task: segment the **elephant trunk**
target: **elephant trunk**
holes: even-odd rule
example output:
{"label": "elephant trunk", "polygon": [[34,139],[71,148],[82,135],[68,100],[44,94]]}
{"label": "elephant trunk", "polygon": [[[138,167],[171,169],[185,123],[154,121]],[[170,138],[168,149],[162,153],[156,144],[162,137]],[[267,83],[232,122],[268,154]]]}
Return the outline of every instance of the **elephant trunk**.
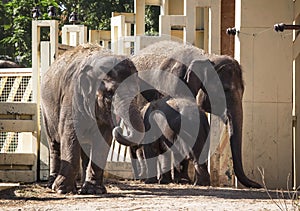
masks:
{"label": "elephant trunk", "polygon": [[[137,105],[132,103],[129,108],[128,116],[124,118],[122,118],[123,122],[123,129],[119,126],[115,127],[112,132],[115,139],[117,141],[121,144],[125,145],[126,146],[135,146],[142,142],[144,135],[145,130],[144,127],[143,119]],[[123,131],[125,127],[127,135],[124,135]]]}
{"label": "elephant trunk", "polygon": [[234,105],[230,106],[230,108],[228,116],[229,120],[229,124],[231,124],[232,128],[231,127],[232,132],[230,138],[230,142],[232,154],[233,164],[235,174],[237,178],[244,186],[248,187],[257,188],[261,188],[262,186],[256,182],[251,180],[246,176],[243,168],[242,159],[242,135],[243,119],[243,115],[242,102],[235,102]]}

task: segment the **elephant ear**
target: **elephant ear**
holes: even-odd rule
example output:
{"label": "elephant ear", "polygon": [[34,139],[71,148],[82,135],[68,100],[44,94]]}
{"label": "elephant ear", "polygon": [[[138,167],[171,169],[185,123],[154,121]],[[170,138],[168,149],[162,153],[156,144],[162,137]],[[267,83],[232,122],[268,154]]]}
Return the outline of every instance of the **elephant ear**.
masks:
{"label": "elephant ear", "polygon": [[185,74],[184,79],[188,85],[191,91],[195,97],[200,89],[204,90],[205,92],[205,88],[209,80],[208,73],[213,67],[211,63],[208,59],[196,59],[198,60],[193,60],[189,66],[189,67]]}
{"label": "elephant ear", "polygon": [[187,66],[181,62],[173,58],[168,58],[164,60],[163,61],[159,68],[160,70],[167,71],[177,76],[183,81],[186,74],[187,70]]}

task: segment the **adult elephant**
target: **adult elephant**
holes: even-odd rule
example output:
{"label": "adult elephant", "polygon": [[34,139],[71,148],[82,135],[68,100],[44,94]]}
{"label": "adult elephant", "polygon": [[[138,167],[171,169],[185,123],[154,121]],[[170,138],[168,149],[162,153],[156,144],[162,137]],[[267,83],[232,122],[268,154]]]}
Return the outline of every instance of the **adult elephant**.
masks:
{"label": "adult elephant", "polygon": [[[192,93],[197,99],[198,104],[203,110],[217,115],[226,123],[230,125],[230,143],[232,154],[234,171],[237,178],[245,187],[261,188],[261,185],[250,179],[245,175],[242,163],[242,138],[243,116],[242,99],[244,91],[244,86],[241,67],[236,60],[228,56],[222,55],[207,55],[202,50],[191,45],[183,44],[171,41],[163,41],[150,46],[141,51],[138,55],[133,56],[132,59],[138,71],[143,84],[149,87],[149,83],[152,88],[148,88],[143,94],[145,100],[140,100],[139,104],[145,105],[145,102],[153,100],[162,95],[167,95],[170,93],[162,92],[158,93],[156,89],[160,81],[170,85],[171,89],[178,91],[178,97],[182,94],[178,87],[178,83],[171,80],[164,80],[160,73],[156,74],[157,70],[162,70],[172,73],[185,82],[190,89]],[[207,59],[212,65],[217,74],[206,77],[199,77],[205,68],[202,63],[203,59]],[[217,86],[217,81],[220,81],[224,92],[224,97],[215,93],[213,86]],[[143,72],[150,72],[154,71],[150,80],[149,76]],[[225,106],[218,106],[225,100]],[[208,90],[212,90],[211,95]],[[217,75],[219,80],[214,76]]]}
{"label": "adult elephant", "polygon": [[[192,160],[195,171],[195,178],[194,185],[210,185],[210,178],[207,167],[207,160],[209,148],[209,124],[207,120],[206,115],[198,106],[193,98],[181,97],[175,98],[165,97],[148,103],[147,103],[141,111],[144,120],[145,130],[148,134],[144,137],[143,144],[144,142],[143,149],[145,153],[145,158],[148,178],[155,178],[157,174],[156,170],[156,157],[170,149],[174,154],[175,163],[181,162],[181,160],[186,159]],[[121,135],[121,128],[115,128],[113,132],[115,138],[121,143],[124,141]],[[131,146],[135,146],[135,144],[131,144]]]}
{"label": "adult elephant", "polygon": [[[137,142],[142,141],[144,128],[143,121],[136,103],[129,97],[139,91],[138,87],[136,69],[131,60],[124,56],[119,56],[113,55],[107,50],[101,50],[98,46],[88,45],[86,46],[80,46],[72,50],[66,52],[56,60],[42,78],[41,97],[42,112],[44,121],[46,135],[49,143],[50,153],[50,176],[49,181],[52,189],[59,193],[76,192],[75,179],[79,170],[80,156],[88,157],[89,161],[84,182],[80,191],[81,194],[101,194],[106,193],[106,189],[103,183],[103,173],[112,139],[112,133],[117,117],[122,118],[130,134],[125,139]],[[120,84],[131,77],[132,80],[127,81],[125,90],[118,95],[116,91]],[[82,144],[89,144],[91,147],[90,151],[83,151]],[[112,104],[115,100],[117,105]]]}

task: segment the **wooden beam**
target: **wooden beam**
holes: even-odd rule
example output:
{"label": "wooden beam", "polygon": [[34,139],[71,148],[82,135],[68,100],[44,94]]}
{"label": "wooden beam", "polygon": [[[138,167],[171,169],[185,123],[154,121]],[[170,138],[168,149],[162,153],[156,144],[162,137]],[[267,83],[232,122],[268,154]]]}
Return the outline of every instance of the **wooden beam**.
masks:
{"label": "wooden beam", "polygon": [[1,102],[0,105],[0,114],[13,114],[20,115],[24,114],[31,115],[35,115],[36,113],[35,109],[36,107],[36,103],[32,103],[26,102],[27,103],[15,102]]}
{"label": "wooden beam", "polygon": [[176,15],[171,15],[169,16],[170,18],[170,23],[171,25],[186,26],[186,20],[187,20],[186,16]]}
{"label": "wooden beam", "polygon": [[[295,60],[298,56],[300,52],[300,37],[299,39],[300,35],[299,37],[298,35],[293,44],[293,59]],[[300,0],[299,1],[300,3]]]}
{"label": "wooden beam", "polygon": [[13,188],[18,187],[21,185],[18,183],[0,183],[0,191]]}
{"label": "wooden beam", "polygon": [[23,170],[3,170],[5,171],[0,171],[0,177],[3,182],[23,182],[28,183],[35,182],[36,180],[36,173],[35,171]]}
{"label": "wooden beam", "polygon": [[33,132],[37,130],[36,118],[36,103],[21,103],[17,102],[3,103],[1,101],[0,106],[0,131],[3,132]]}
{"label": "wooden beam", "polygon": [[37,131],[36,122],[35,120],[1,120],[0,125],[0,132],[33,132]]}
{"label": "wooden beam", "polygon": [[300,0],[295,0],[294,3],[294,19],[296,20],[298,17],[300,13]]}
{"label": "wooden beam", "polygon": [[107,162],[107,163],[105,168],[104,177],[109,178],[118,178],[127,179],[131,179],[135,178],[133,176],[132,167],[130,162]]}
{"label": "wooden beam", "polygon": [[145,0],[145,5],[162,6],[160,5],[162,5],[162,1],[160,0]]}
{"label": "wooden beam", "polygon": [[125,23],[130,23],[134,24],[135,22],[135,14],[133,13],[115,12],[113,12],[112,15],[112,17],[115,17],[121,15],[125,16]]}
{"label": "wooden beam", "polygon": [[32,153],[0,153],[0,166],[3,165],[21,165],[30,166],[34,165],[36,159],[36,155]]}

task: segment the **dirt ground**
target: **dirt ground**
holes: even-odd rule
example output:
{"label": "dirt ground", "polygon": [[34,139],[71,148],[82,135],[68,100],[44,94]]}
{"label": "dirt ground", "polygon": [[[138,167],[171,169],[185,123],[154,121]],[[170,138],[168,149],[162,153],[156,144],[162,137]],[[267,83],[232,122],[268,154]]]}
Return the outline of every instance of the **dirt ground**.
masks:
{"label": "dirt ground", "polygon": [[88,195],[90,196],[72,195],[59,195],[46,188],[44,183],[24,185],[16,188],[3,191],[0,192],[0,210],[115,210],[187,210],[300,210],[293,202],[287,192],[283,193],[285,199],[282,199],[281,193],[277,191],[270,191],[271,199],[264,189],[257,190],[224,188],[202,187],[197,187],[190,185],[180,185],[176,184],[162,185],[147,185],[137,181],[123,181],[112,180],[106,181],[106,185],[108,193],[100,196]]}

